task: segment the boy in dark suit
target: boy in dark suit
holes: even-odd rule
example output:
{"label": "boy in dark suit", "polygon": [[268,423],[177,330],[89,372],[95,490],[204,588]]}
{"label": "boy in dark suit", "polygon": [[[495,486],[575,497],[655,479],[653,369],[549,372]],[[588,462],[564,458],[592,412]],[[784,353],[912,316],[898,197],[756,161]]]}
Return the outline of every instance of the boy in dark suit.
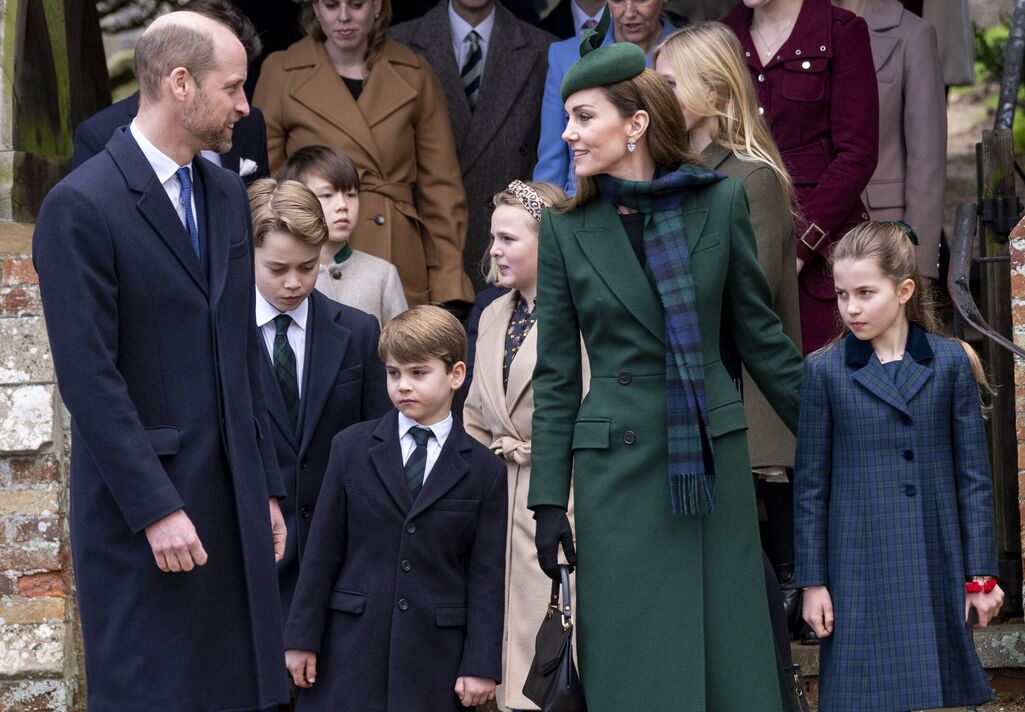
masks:
{"label": "boy in dark suit", "polygon": [[299,182],[262,179],[249,188],[255,250],[256,300],[256,321],[265,350],[263,385],[278,465],[283,477],[286,494],[281,506],[289,532],[283,557],[278,563],[278,577],[283,619],[287,617],[312,516],[326,466],[332,437],[353,423],[379,417],[389,409],[383,366],[375,352],[380,330],[376,319],[362,311],[338,304],[315,291],[320,251],[329,231],[318,198]]}
{"label": "boy in dark suit", "polygon": [[389,395],[396,408],[377,421],[354,425],[334,438],[317,514],[311,529],[286,634],[286,662],[299,691],[297,710],[340,712],[440,712],[478,705],[492,699],[500,676],[504,607],[504,554],[507,502],[505,465],[486,448],[468,436],[451,412],[451,402],[465,375],[466,336],[458,321],[439,307],[420,306],[396,316],[383,329],[378,352],[385,363]]}

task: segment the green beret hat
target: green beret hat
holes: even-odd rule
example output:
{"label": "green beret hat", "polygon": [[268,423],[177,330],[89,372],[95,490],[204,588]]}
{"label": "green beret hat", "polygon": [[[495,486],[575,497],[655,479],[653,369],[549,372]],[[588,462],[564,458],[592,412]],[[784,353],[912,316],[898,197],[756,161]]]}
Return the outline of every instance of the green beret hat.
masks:
{"label": "green beret hat", "polygon": [[584,30],[580,46],[581,58],[573,64],[564,77],[561,86],[561,97],[564,102],[575,92],[585,89],[613,84],[633,78],[642,73],[646,67],[646,57],[644,51],[637,45],[630,43],[614,43],[601,46],[610,25],[610,14],[606,4],[601,20],[595,29]]}

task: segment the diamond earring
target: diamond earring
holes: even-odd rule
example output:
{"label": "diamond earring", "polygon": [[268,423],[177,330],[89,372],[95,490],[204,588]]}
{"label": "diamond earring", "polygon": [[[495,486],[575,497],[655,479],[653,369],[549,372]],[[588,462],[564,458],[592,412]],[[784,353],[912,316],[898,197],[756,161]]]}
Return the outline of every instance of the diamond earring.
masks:
{"label": "diamond earring", "polygon": [[626,145],[627,150],[632,153],[636,150],[637,145],[635,140],[631,138],[627,140]]}

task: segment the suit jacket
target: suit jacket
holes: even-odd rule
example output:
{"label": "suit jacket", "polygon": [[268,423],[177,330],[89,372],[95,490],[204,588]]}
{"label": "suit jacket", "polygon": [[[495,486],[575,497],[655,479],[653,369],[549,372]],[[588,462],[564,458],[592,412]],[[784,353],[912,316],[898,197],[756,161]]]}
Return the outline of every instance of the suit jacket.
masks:
{"label": "suit jacket", "polygon": [[879,94],[880,128],[879,157],[876,169],[862,196],[872,220],[904,220],[914,227],[919,237],[917,252],[919,273],[937,279],[946,167],[946,101],[935,31],[927,22],[903,8],[897,0],[874,0],[866,6],[862,16],[868,25]]}
{"label": "suit jacket", "polygon": [[[575,507],[580,672],[590,706],[602,710],[662,709],[667,699],[692,701],[694,709],[782,711],[770,626],[745,430],[747,423],[740,397],[720,357],[720,337],[725,327],[758,386],[791,426],[796,420],[801,360],[771,308],[771,294],[757,260],[743,187],[731,179],[689,190],[680,209],[691,263],[700,336],[708,426],[717,470],[714,514],[702,517],[673,517],[668,483],[664,311],[657,292],[634,253],[615,207],[600,198],[568,212],[545,211],[541,222],[538,273],[538,360],[533,377],[532,468],[528,505],[566,506],[572,481]],[[635,617],[622,615],[622,602],[635,593],[637,581],[644,581],[644,608],[661,612],[658,625],[638,629]],[[684,611],[678,605],[681,590],[727,578],[732,582],[711,596],[689,598]],[[651,650],[660,650],[660,659],[672,660],[672,675],[657,666],[623,668],[621,660],[647,659]],[[580,331],[590,360],[590,390],[581,403],[582,381]],[[745,669],[745,686],[725,683],[735,669]]]}
{"label": "suit jacket", "polygon": [[[239,120],[234,127],[232,148],[221,156],[221,167],[240,175],[246,184],[270,175],[267,156],[266,128],[262,114],[259,109],[251,106],[249,115]],[[72,163],[72,170],[102,150],[117,128],[130,124],[139,111],[139,91],[105,108],[79,124],[75,130]],[[246,174],[241,176],[241,159],[247,159]]]}
{"label": "suit jacket", "polygon": [[[991,477],[977,385],[963,347],[954,341],[930,335],[911,325],[903,359],[894,378],[875,357],[871,344],[851,336],[808,357],[802,391],[795,487],[796,582],[799,586],[828,585],[835,616],[835,632],[820,643],[820,706],[832,710],[949,708],[980,704],[994,697],[964,621],[964,576],[997,574]],[[877,585],[887,580],[899,580],[899,586]]]}
{"label": "suit jacket", "polygon": [[540,110],[547,67],[547,48],[554,38],[518,19],[500,3],[496,3],[494,25],[483,72],[477,108],[471,112],[454,55],[447,2],[441,2],[421,18],[395,27],[390,32],[392,38],[426,57],[440,80],[456,140],[456,148],[469,207],[469,229],[463,253],[465,270],[479,290],[486,287],[481,267],[491,241],[490,229],[491,201],[495,193],[505,189],[512,180],[529,178],[534,168],[540,128]]}
{"label": "suit jacket", "polygon": [[427,62],[402,45],[389,40],[372,68],[358,102],[345,87],[321,44],[308,36],[282,52],[273,53],[265,60],[253,101],[262,109],[267,123],[269,160],[272,170],[277,170],[287,157],[303,146],[323,143],[343,151],[356,165],[360,180],[360,218],[350,242],[354,248],[392,262],[398,270],[410,306],[454,300],[473,301],[473,288],[463,269],[462,253],[466,238],[467,207],[453,137],[439,82]]}
{"label": "suit jacket", "polygon": [[[575,62],[580,59],[580,40],[575,37],[551,43],[548,52],[548,70],[545,80],[541,114],[540,137],[538,147],[537,163],[534,168],[533,180],[548,182],[561,187],[570,195],[574,195],[576,189],[572,158],[568,145],[561,139],[567,123],[565,108],[561,96],[561,84],[566,73]],[[659,43],[675,30],[673,23],[667,18],[663,18]],[[603,46],[614,42],[614,28],[610,27],[603,42]],[[647,61],[650,67],[651,61],[650,54]]]}
{"label": "suit jacket", "polygon": [[790,35],[776,55],[763,66],[749,32],[752,10],[741,3],[723,20],[739,37],[759,100],[794,185],[799,215],[795,222],[795,254],[806,263],[799,276],[804,350],[815,350],[838,332],[833,282],[826,258],[833,246],[850,229],[869,217],[860,197],[876,167],[879,138],[878,96],[867,29],[864,20],[823,0],[804,0]]}
{"label": "suit jacket", "polygon": [[287,496],[280,505],[289,531],[285,557],[277,563],[284,621],[287,616],[309,530],[327,463],[333,436],[353,423],[377,418],[391,408],[386,386],[384,368],[377,354],[380,329],[375,318],[356,309],[339,304],[315,291],[310,293],[302,394],[298,427],[292,426],[274,373],[270,354],[265,353],[264,364],[265,401],[270,412],[273,438]]}
{"label": "suit jacket", "polygon": [[[800,322],[793,238],[793,217],[774,171],[764,163],[742,160],[729,150],[712,143],[703,151],[702,157],[707,166],[742,182],[747,197],[752,227],[756,241],[758,261],[768,282],[772,298],[772,307],[782,323],[784,333],[799,350],[801,345]],[[752,467],[793,467],[795,442],[793,434],[774,411],[745,369],[743,376],[743,397],[746,416],[749,424],[748,443]]]}
{"label": "suit jacket", "polygon": [[571,6],[572,0],[560,0],[555,6],[538,24],[541,29],[560,39],[566,39],[575,36],[576,30]]}
{"label": "suit jacket", "polygon": [[287,628],[286,647],[317,652],[318,680],[313,688],[299,691],[297,710],[335,712],[437,712],[463,709],[453,690],[456,677],[467,675],[501,680],[501,647],[505,589],[504,560],[506,510],[506,469],[500,460],[468,436],[457,419],[415,503],[408,494],[399,439],[397,411],[391,410],[379,419],[354,425],[335,437]]}
{"label": "suit jacket", "polygon": [[[116,130],[106,149],[66,177],[45,198],[35,230],[33,248],[58,384],[72,418],[71,539],[87,666],[89,709],[104,712],[131,709],[175,710],[261,708],[288,700],[280,669],[281,623],[267,499],[284,495],[266,420],[260,378],[263,357],[255,328],[252,238],[244,186],[237,176],[197,156],[193,163],[197,214],[204,260],[197,260],[182,222],[130,131]],[[208,564],[189,573],[167,574],[158,571],[143,529],[180,508],[189,515],[209,556]],[[214,679],[199,673],[213,658],[231,671]]]}

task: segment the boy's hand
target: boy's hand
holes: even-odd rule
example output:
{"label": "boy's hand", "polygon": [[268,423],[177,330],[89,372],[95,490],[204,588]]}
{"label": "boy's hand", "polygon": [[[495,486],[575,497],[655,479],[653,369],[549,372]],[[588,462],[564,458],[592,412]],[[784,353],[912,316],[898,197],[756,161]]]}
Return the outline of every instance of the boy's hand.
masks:
{"label": "boy's hand", "polygon": [[289,649],[285,651],[285,659],[286,665],[292,676],[294,684],[300,688],[309,688],[314,685],[316,678],[316,653],[304,650]]}
{"label": "boy's hand", "polygon": [[814,631],[819,638],[828,637],[833,632],[834,622],[834,613],[830,594],[825,586],[814,586],[804,589],[803,598],[803,619]]}
{"label": "boy's hand", "polygon": [[469,676],[462,676],[457,678],[455,685],[455,692],[464,707],[473,707],[484,704],[495,699],[496,683],[493,679]]}
{"label": "boy's hand", "polygon": [[977,610],[979,627],[986,627],[991,619],[1000,611],[1004,598],[1004,593],[998,584],[990,593],[966,593],[965,600],[965,617],[967,622],[971,607]]}
{"label": "boy's hand", "polygon": [[269,509],[275,560],[280,561],[284,555],[287,532],[286,525],[277,500],[276,498],[270,498],[269,503]]}
{"label": "boy's hand", "polygon": [[208,558],[194,526],[184,510],[180,509],[169,514],[145,528],[145,534],[149,543],[157,565],[164,572],[190,572],[196,566],[204,565]]}

